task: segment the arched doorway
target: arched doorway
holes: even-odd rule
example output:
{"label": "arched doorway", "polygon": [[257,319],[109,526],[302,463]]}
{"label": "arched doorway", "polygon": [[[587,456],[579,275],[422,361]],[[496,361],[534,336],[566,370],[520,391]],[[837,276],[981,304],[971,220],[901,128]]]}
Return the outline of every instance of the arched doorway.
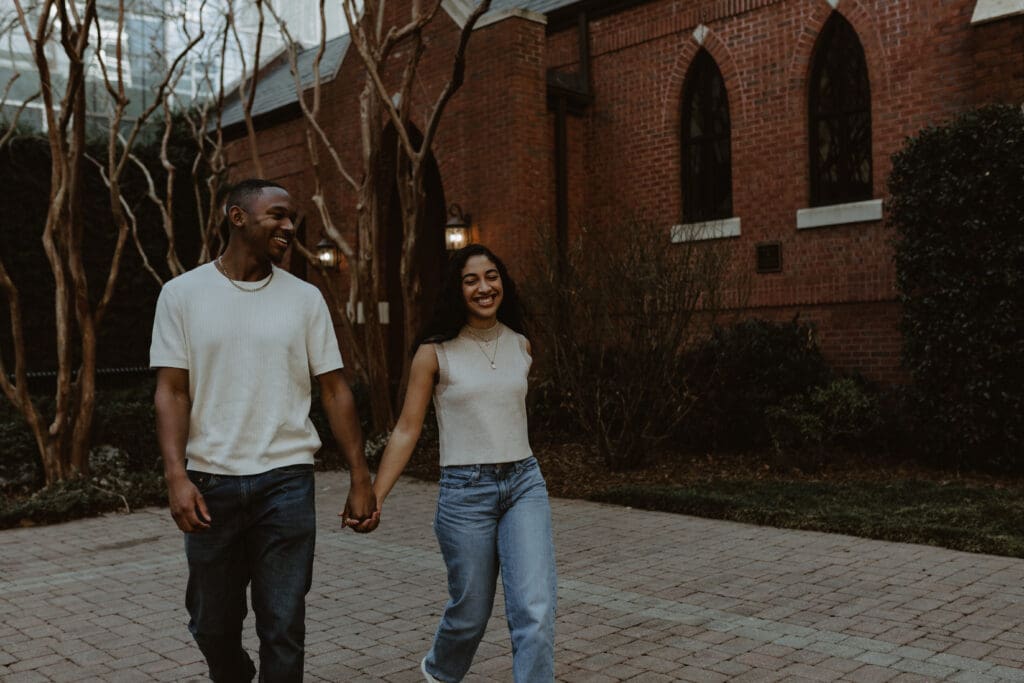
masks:
{"label": "arched doorway", "polygon": [[[385,278],[388,309],[387,353],[393,398],[397,397],[404,359],[411,352],[403,337],[406,313],[403,304],[400,264],[403,233],[399,196],[395,174],[398,139],[396,129],[389,123],[382,134],[382,187],[386,188],[381,204],[385,211],[384,228],[378,251]],[[425,205],[417,231],[417,245],[413,263],[421,282],[422,292],[418,313],[421,320],[430,315],[439,286],[447,256],[444,238],[444,228],[446,221],[446,204],[441,176],[434,156],[430,153],[424,162],[423,178],[425,197]],[[417,147],[422,144],[422,134],[409,123],[408,135],[412,144]]]}

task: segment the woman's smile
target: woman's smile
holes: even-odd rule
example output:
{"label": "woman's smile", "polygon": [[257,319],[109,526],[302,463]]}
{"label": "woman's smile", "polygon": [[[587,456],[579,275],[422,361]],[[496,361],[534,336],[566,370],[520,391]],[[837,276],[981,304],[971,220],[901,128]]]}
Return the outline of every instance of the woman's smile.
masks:
{"label": "woman's smile", "polygon": [[496,265],[484,255],[474,255],[467,260],[462,272],[462,287],[469,319],[489,324],[493,323],[502,300],[502,283],[500,274]]}

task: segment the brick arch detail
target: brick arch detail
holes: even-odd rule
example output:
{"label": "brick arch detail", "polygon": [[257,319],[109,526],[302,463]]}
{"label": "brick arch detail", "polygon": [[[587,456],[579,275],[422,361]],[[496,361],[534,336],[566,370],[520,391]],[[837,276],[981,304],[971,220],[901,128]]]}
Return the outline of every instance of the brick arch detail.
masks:
{"label": "brick arch detail", "polygon": [[[808,112],[807,107],[808,89],[812,60],[822,31],[834,12],[839,14],[851,24],[861,43],[867,68],[871,91],[871,110],[873,126],[872,145],[874,195],[878,196],[884,186],[884,180],[877,170],[884,165],[876,124],[879,120],[880,102],[892,100],[890,75],[885,65],[889,60],[878,26],[871,11],[865,8],[861,0],[841,0],[835,9],[825,0],[816,0],[806,16],[802,29],[796,38],[787,78],[788,83],[785,107],[788,120],[799,122],[804,145],[792,148],[792,162],[803,165],[805,174],[809,173],[807,158]],[[805,176],[805,184],[810,180]]]}
{"label": "brick arch detail", "polygon": [[708,29],[702,44],[698,43],[691,32],[687,35],[665,80],[662,98],[662,128],[674,130],[678,136],[680,130],[682,98],[686,85],[686,76],[698,52],[703,49],[709,53],[716,63],[724,81],[729,109],[730,125],[733,130],[741,130],[745,122],[745,105],[746,99],[743,86],[736,63],[729,48],[712,30]]}
{"label": "brick arch detail", "polygon": [[865,8],[860,0],[841,0],[834,10],[826,0],[816,0],[805,20],[802,29],[796,38],[787,78],[788,83],[786,109],[790,120],[798,119],[803,122],[803,129],[807,124],[807,110],[806,106],[811,64],[819,38],[825,25],[833,13],[837,13],[850,23],[857,35],[863,49],[871,88],[872,108],[872,119],[876,117],[876,103],[880,98],[891,99],[891,83],[888,70],[884,66],[889,60],[879,27],[871,11]]}

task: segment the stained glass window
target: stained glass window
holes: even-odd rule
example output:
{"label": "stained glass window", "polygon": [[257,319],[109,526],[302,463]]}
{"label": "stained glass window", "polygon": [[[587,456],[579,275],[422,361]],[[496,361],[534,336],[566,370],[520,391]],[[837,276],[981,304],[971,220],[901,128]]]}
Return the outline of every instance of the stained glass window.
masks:
{"label": "stained glass window", "polygon": [[863,48],[852,26],[839,13],[834,13],[823,29],[815,52],[811,73],[809,100],[810,197],[812,206],[823,206],[870,199],[872,195],[872,179],[870,87]]}
{"label": "stained glass window", "polygon": [[683,98],[681,148],[682,170],[683,222],[690,223],[733,217],[730,137],[731,133],[728,100],[723,77],[713,58],[706,50],[700,50],[694,59],[686,78]]}

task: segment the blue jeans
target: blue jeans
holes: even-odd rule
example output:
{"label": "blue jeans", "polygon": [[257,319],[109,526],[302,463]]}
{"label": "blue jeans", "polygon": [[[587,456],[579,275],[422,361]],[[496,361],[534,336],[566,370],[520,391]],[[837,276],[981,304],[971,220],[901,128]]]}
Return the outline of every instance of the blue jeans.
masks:
{"label": "blue jeans", "polygon": [[186,603],[191,618],[189,628],[209,665],[211,680],[218,682],[249,682],[255,674],[254,664],[242,646],[242,624],[247,613],[246,588],[251,582],[251,598],[260,644],[260,681],[301,683],[304,663],[305,596],[311,585],[315,537],[314,478],[312,465],[287,466],[256,475],[226,476],[190,471],[189,476],[205,499],[212,521],[209,530],[185,534],[185,546],[189,569]]}
{"label": "blue jeans", "polygon": [[513,648],[513,673],[516,683],[542,683],[554,680],[554,628],[556,601],[556,579],[550,509],[545,483],[535,457],[518,462],[495,465],[452,466],[443,468],[434,527],[447,568],[450,596],[425,663],[426,670],[436,678],[447,683],[459,682],[466,675],[492,612],[499,568],[501,573],[505,597],[506,615]]}

